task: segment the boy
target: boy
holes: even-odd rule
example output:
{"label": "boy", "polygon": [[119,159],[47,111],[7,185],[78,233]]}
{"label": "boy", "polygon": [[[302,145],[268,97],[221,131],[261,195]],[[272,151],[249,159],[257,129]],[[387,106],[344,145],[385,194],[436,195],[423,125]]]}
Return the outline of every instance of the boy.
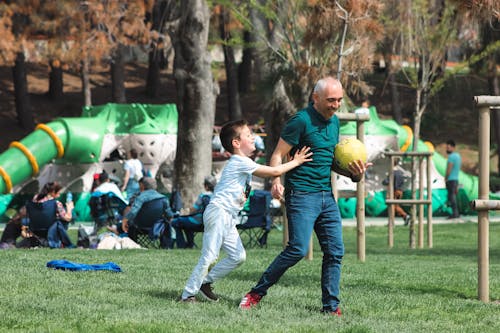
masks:
{"label": "boy", "polygon": [[[236,227],[238,220],[238,214],[248,197],[250,180],[253,174],[259,177],[277,177],[306,162],[312,161],[310,149],[305,147],[295,153],[293,160],[281,165],[273,167],[258,164],[249,157],[255,149],[255,139],[245,120],[231,121],[224,125],[220,133],[221,142],[225,150],[231,153],[231,157],[224,168],[219,182],[215,188],[214,194],[203,215],[204,225],[203,244],[200,258],[188,280],[181,296],[181,302],[196,302],[195,296],[199,291],[203,297],[211,301],[218,301],[218,296],[212,292],[211,284],[229,273],[243,262],[247,256]],[[221,247],[228,255],[221,260],[208,272],[210,265],[216,261]]]}

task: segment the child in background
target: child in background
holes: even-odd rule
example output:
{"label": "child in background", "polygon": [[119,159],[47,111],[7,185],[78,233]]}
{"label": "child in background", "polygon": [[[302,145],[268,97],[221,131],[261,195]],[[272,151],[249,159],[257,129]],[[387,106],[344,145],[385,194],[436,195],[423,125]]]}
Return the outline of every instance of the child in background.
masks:
{"label": "child in background", "polygon": [[[255,151],[255,139],[245,120],[231,121],[224,125],[220,133],[221,142],[225,150],[229,152],[231,156],[223,170],[220,180],[215,189],[214,194],[203,215],[204,226],[203,243],[200,258],[186,284],[181,296],[181,302],[196,302],[195,296],[199,291],[203,297],[211,301],[218,301],[218,296],[212,291],[212,283],[225,276],[242,263],[246,257],[246,253],[236,227],[238,220],[238,214],[246,201],[250,191],[250,181],[253,174],[259,177],[277,177],[306,162],[312,161],[310,149],[305,147],[295,153],[293,160],[279,166],[273,167],[258,164],[248,157]],[[227,256],[221,260],[209,271],[209,267],[216,262],[221,248],[226,252]]]}

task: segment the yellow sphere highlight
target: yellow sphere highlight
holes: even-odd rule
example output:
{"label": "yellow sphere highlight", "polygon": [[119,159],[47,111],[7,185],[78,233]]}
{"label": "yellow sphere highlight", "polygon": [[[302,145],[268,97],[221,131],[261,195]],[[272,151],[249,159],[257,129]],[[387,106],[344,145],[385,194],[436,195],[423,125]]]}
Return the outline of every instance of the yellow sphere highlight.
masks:
{"label": "yellow sphere highlight", "polygon": [[359,140],[353,137],[343,139],[336,145],[334,153],[334,163],[339,167],[344,170],[348,170],[348,166],[352,161],[360,160],[366,163],[367,159],[367,153],[365,145]]}

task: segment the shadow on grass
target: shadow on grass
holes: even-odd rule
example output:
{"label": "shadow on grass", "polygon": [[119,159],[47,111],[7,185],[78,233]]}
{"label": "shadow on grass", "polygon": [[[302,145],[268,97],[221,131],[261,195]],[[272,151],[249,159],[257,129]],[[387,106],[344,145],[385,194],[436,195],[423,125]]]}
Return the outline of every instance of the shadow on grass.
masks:
{"label": "shadow on grass", "polygon": [[[442,257],[459,256],[465,258],[476,260],[478,255],[477,249],[467,248],[442,248],[422,249],[414,248],[416,249],[404,248],[392,248],[370,247],[368,244],[366,247],[366,255],[395,255],[402,256],[406,255],[419,256],[444,256]],[[500,258],[500,249],[496,248],[492,248],[490,245],[489,253],[491,258]],[[352,250],[356,253],[356,248]]]}
{"label": "shadow on grass", "polygon": [[[154,290],[147,293],[152,297],[163,300],[167,299],[170,300],[181,303],[180,299],[182,292],[177,290],[173,291],[174,290],[164,291]],[[229,303],[232,306],[237,307],[242,299],[240,298],[237,299],[228,297],[224,295],[218,294],[219,298],[219,302]],[[215,302],[204,299],[199,293],[196,297],[198,302],[213,303]],[[241,298],[246,292],[246,291],[242,293]]]}
{"label": "shadow on grass", "polygon": [[175,301],[179,301],[181,296],[182,291],[177,290],[173,291],[174,290],[152,290],[147,293],[152,297],[164,300],[165,299],[169,299]]}
{"label": "shadow on grass", "polygon": [[[429,285],[421,285],[417,286],[413,285],[406,285],[402,284],[394,285],[389,285],[370,280],[370,287],[373,291],[373,289],[378,290],[385,294],[401,294],[405,291],[411,294],[426,295],[438,295],[447,298],[456,298],[473,300],[477,300],[477,297],[464,294],[463,292],[447,288]],[[364,280],[359,282],[354,282],[344,281],[344,287],[356,290],[365,291],[367,285]]]}

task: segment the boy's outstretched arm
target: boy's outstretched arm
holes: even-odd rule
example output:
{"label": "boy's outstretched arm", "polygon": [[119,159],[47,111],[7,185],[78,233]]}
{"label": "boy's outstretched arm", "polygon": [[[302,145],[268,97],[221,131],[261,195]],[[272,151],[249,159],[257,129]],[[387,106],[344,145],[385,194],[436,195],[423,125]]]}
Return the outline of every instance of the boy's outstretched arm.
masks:
{"label": "boy's outstretched arm", "polygon": [[271,158],[271,166],[266,166],[264,165],[258,168],[253,174],[259,177],[277,177],[302,164],[309,161],[312,161],[312,153],[309,147],[304,147],[296,152],[292,160],[286,163],[282,164],[281,160],[289,153],[291,149],[290,145],[280,138],[277,146]]}

